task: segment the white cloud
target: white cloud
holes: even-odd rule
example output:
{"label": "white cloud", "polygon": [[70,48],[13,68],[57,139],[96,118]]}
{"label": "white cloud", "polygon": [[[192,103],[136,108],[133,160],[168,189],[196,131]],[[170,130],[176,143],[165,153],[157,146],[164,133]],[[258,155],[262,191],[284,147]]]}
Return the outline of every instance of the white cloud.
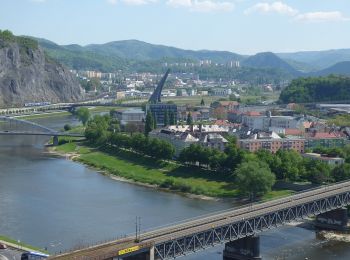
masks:
{"label": "white cloud", "polygon": [[167,3],[169,6],[177,8],[178,7],[191,7],[192,5],[192,1],[190,0],[171,0],[167,1]]}
{"label": "white cloud", "polygon": [[113,5],[117,4],[117,0],[107,0],[108,3]]}
{"label": "white cloud", "polygon": [[131,5],[144,5],[156,2],[156,0],[120,0],[126,4]]}
{"label": "white cloud", "polygon": [[344,16],[341,12],[337,11],[331,11],[329,12],[310,12],[302,14],[297,15],[295,18],[295,20],[306,22],[330,22],[345,21],[349,21],[350,19],[350,18]]}
{"label": "white cloud", "polygon": [[243,13],[248,14],[256,12],[263,13],[277,13],[282,15],[295,16],[298,12],[299,11],[295,9],[288,5],[278,1],[272,3],[262,2],[258,3],[248,9]]}
{"label": "white cloud", "polygon": [[166,5],[177,8],[181,7],[183,8],[187,8],[191,11],[198,12],[228,12],[233,10],[235,5],[231,2],[223,1],[225,2],[210,0],[168,0]]}
{"label": "white cloud", "polygon": [[[132,5],[144,5],[154,3],[158,1],[156,0],[107,0],[107,3],[114,5],[115,5],[119,2],[118,1],[125,3],[123,4]],[[38,0],[41,1],[43,0]]]}

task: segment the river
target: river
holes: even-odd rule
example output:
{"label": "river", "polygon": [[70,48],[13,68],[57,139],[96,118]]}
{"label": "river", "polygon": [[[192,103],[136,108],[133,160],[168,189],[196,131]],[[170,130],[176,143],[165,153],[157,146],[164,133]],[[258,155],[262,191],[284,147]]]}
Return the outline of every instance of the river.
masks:
{"label": "river", "polygon": [[[42,248],[46,247],[51,252],[57,252],[107,240],[134,233],[136,216],[141,217],[141,231],[185,219],[234,207],[231,201],[210,201],[188,198],[174,193],[158,191],[154,189],[123,182],[116,181],[78,163],[48,153],[44,146],[45,138],[17,137],[1,137],[0,142],[0,233]],[[261,251],[264,259],[350,259],[350,244],[342,242],[324,241],[316,239],[313,231],[291,226],[286,226],[281,228],[261,233]],[[35,122],[57,129],[61,128],[66,123],[77,124],[73,118],[66,116],[54,118],[35,119]],[[204,259],[222,259],[222,247],[216,247],[209,250],[182,258],[195,260]],[[32,142],[33,146],[8,145],[14,140],[9,138],[15,138],[17,144]]]}

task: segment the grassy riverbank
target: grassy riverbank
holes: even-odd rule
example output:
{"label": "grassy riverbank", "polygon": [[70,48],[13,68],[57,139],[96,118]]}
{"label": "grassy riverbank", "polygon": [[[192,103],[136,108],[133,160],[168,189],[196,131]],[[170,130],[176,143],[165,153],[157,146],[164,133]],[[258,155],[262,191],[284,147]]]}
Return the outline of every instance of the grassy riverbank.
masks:
{"label": "grassy riverbank", "polygon": [[[139,155],[133,152],[111,148],[96,149],[88,146],[84,143],[80,142],[70,142],[54,148],[55,151],[64,154],[71,154],[73,159],[95,168],[106,172],[112,175],[126,179],[135,182],[156,187],[187,193],[212,197],[225,198],[239,198],[240,194],[232,178],[216,172],[194,167],[187,167],[174,162],[156,161],[152,158]],[[291,194],[291,191],[282,190],[280,191],[271,191],[261,199],[266,200]]]}
{"label": "grassy riverbank", "polygon": [[[16,116],[16,118],[21,119],[27,120],[44,118],[48,118],[64,116],[72,115],[70,112],[66,111],[54,111],[50,112],[45,112],[34,114],[22,115]],[[122,110],[126,108],[124,107],[116,106],[113,106],[109,107],[90,107],[89,110],[92,113],[99,113],[108,112],[112,109],[117,110]]]}
{"label": "grassy riverbank", "polygon": [[22,242],[19,242],[9,237],[2,235],[0,235],[0,241],[2,241],[11,246],[24,249],[29,251],[30,250],[38,252],[42,252],[43,253],[48,254],[48,251],[33,246]]}
{"label": "grassy riverbank", "polygon": [[71,113],[66,111],[61,111],[57,112],[47,112],[35,114],[25,115],[16,116],[16,118],[20,119],[29,120],[33,119],[48,118],[64,116],[71,115]]}

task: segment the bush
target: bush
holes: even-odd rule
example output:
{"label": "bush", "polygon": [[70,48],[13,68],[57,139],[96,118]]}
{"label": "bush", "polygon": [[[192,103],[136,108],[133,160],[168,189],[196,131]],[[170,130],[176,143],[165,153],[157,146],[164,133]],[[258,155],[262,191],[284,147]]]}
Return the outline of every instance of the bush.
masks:
{"label": "bush", "polygon": [[72,126],[69,124],[65,124],[64,127],[64,131],[68,131],[72,129]]}
{"label": "bush", "polygon": [[161,189],[162,188],[170,188],[174,186],[174,184],[175,180],[172,178],[170,178],[165,180],[160,184]]}

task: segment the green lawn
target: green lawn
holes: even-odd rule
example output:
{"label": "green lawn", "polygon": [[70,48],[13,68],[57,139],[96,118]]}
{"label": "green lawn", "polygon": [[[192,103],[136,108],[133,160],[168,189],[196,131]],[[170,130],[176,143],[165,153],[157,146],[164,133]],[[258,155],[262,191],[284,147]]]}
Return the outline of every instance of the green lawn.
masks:
{"label": "green lawn", "polygon": [[[149,158],[139,158],[142,157],[131,153],[130,160],[126,159],[126,154],[119,153],[119,155],[115,154],[111,155],[105,152],[97,151],[92,151],[88,153],[81,154],[78,160],[86,164],[108,172],[112,174],[132,180],[137,182],[149,184],[180,191],[209,196],[218,197],[232,197],[237,195],[237,191],[232,183],[223,180],[219,177],[215,177],[216,173],[194,168],[186,167],[171,163],[161,162],[154,162],[154,160]],[[138,162],[134,162],[137,157]]]}

